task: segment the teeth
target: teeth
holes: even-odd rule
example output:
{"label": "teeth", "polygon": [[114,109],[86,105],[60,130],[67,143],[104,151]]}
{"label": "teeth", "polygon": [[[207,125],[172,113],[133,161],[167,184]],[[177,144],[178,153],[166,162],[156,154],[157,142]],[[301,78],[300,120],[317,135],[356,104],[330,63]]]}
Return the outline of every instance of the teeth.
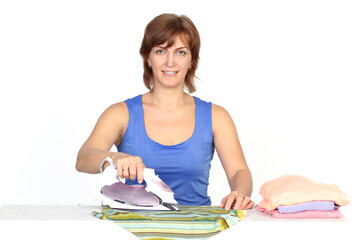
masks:
{"label": "teeth", "polygon": [[165,74],[175,74],[177,72],[170,72],[164,71]]}

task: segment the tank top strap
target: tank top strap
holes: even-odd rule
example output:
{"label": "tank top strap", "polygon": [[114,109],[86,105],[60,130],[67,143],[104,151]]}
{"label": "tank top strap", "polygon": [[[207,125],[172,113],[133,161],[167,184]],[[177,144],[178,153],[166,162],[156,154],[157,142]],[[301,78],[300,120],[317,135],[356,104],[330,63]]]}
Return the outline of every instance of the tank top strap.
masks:
{"label": "tank top strap", "polygon": [[129,114],[129,120],[128,124],[123,140],[128,141],[126,142],[132,143],[134,139],[135,136],[141,136],[138,134],[142,133],[143,128],[142,127],[144,121],[143,116],[142,99],[142,95],[138,95],[138,96],[125,100],[125,102],[127,106]]}
{"label": "tank top strap", "polygon": [[196,127],[197,135],[202,135],[200,136],[206,137],[210,140],[212,140],[213,136],[212,121],[212,104],[213,103],[204,101],[197,97],[194,97],[196,105]]}

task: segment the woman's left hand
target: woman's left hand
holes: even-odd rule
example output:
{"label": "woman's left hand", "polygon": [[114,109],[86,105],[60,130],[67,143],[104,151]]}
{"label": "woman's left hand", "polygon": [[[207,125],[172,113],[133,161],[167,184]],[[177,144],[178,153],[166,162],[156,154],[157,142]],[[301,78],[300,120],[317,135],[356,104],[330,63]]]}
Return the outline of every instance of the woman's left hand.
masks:
{"label": "woman's left hand", "polygon": [[221,207],[226,209],[224,210],[230,210],[231,208],[236,209],[240,209],[245,210],[250,209],[254,206],[254,202],[249,197],[237,192],[238,191],[232,191],[230,194],[223,198],[221,203],[220,206]]}

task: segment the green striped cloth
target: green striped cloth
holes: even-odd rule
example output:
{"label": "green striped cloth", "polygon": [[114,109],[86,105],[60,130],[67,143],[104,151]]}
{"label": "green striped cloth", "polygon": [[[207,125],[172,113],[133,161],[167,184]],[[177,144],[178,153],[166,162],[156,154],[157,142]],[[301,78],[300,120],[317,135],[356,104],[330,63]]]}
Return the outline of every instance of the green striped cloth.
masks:
{"label": "green striped cloth", "polygon": [[94,216],[101,219],[115,221],[117,224],[131,232],[141,239],[145,240],[161,240],[170,239],[174,240],[183,239],[204,239],[214,235],[232,226],[241,220],[245,218],[245,211],[241,210],[226,210],[217,206],[182,206],[182,211],[178,212],[174,211],[150,211],[132,212],[116,209],[109,208],[108,206],[102,206],[102,212],[93,212]]}

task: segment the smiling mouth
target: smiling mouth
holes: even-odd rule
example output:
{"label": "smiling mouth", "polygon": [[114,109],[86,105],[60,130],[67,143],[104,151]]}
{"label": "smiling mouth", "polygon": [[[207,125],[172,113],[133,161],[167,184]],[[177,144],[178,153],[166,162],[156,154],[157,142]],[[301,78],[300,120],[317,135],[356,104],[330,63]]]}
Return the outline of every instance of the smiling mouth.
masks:
{"label": "smiling mouth", "polygon": [[169,75],[174,75],[178,72],[176,71],[162,71],[164,74]]}
{"label": "smiling mouth", "polygon": [[169,77],[172,78],[177,76],[178,71],[162,71],[165,77]]}

